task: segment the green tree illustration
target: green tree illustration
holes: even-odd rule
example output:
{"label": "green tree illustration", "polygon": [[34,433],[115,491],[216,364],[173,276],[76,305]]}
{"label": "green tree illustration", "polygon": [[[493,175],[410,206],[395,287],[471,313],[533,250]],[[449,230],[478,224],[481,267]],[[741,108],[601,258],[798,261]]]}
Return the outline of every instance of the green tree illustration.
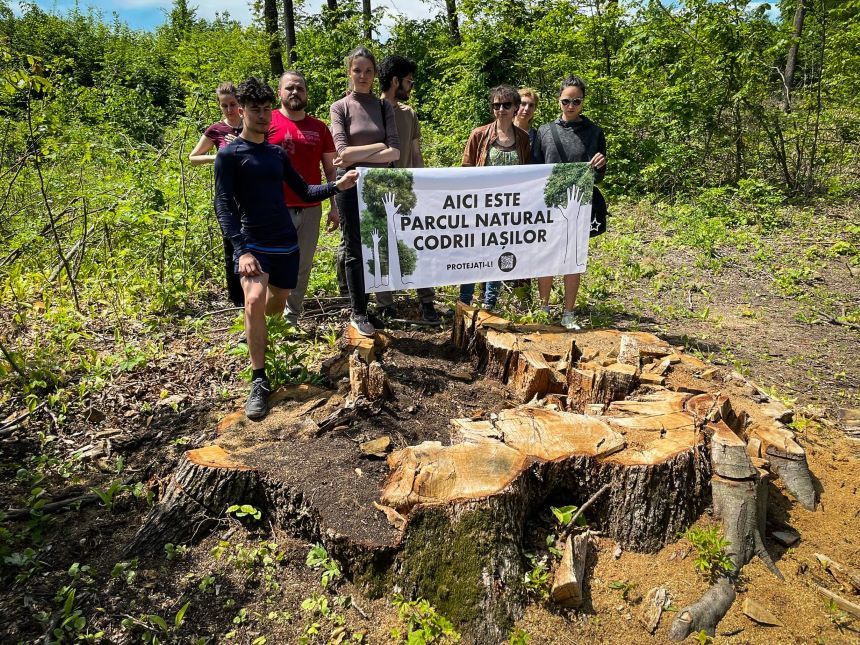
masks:
{"label": "green tree illustration", "polygon": [[[367,209],[362,212],[360,227],[361,242],[373,249],[372,233],[375,228],[381,235],[379,246],[379,258],[382,275],[388,275],[388,231],[387,218],[382,198],[388,193],[393,193],[401,215],[409,215],[416,204],[417,198],[413,190],[413,175],[408,169],[378,168],[366,171],[362,192],[362,197]],[[396,240],[399,254],[401,275],[411,275],[415,271],[417,264],[417,253],[400,240]],[[376,258],[369,258],[366,263],[370,272],[374,274]]]}
{"label": "green tree illustration", "polygon": [[555,208],[567,204],[567,190],[575,185],[581,189],[583,194],[582,203],[587,204],[591,203],[593,190],[593,170],[586,163],[559,163],[554,165],[544,190],[544,200],[547,206]]}

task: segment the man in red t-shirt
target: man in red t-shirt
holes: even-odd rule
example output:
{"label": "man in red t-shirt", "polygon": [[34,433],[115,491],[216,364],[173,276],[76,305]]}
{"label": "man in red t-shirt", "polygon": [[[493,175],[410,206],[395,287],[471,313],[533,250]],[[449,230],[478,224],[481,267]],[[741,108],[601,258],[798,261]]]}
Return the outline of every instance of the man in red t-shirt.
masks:
{"label": "man in red t-shirt", "polygon": [[[336,181],[336,171],[333,161],[336,156],[336,151],[332,136],[326,124],[305,112],[307,105],[307,87],[304,75],[296,71],[287,71],[282,76],[279,84],[280,108],[273,112],[268,141],[285,149],[293,166],[309,185],[321,183],[320,164],[328,181]],[[307,288],[319,236],[322,211],[321,203],[304,203],[285,183],[283,187],[286,206],[290,207],[294,225],[297,231],[300,259],[297,284],[288,298],[285,313],[286,318],[293,323],[297,322],[303,311],[303,301]],[[339,225],[339,214],[334,200],[330,200],[331,207],[327,218],[327,230],[334,231]]]}

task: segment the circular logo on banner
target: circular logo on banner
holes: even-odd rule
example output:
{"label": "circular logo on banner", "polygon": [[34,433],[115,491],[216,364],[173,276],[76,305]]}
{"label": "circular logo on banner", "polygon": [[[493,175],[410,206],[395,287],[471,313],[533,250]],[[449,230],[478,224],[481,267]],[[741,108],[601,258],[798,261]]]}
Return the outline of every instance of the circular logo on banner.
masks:
{"label": "circular logo on banner", "polygon": [[499,257],[498,262],[498,266],[501,271],[506,272],[510,272],[515,268],[516,264],[516,257],[513,253],[509,252],[505,252]]}

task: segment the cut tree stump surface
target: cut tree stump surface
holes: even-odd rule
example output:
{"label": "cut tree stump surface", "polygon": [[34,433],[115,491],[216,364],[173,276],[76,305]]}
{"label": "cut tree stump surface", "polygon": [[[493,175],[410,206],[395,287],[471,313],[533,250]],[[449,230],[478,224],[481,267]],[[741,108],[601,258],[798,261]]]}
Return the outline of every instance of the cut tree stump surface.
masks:
{"label": "cut tree stump surface", "polygon": [[[323,370],[339,391],[312,386],[291,386],[273,395],[274,409],[262,422],[251,422],[238,412],[222,419],[215,444],[189,451],[162,498],[127,549],[129,553],[159,552],[165,543],[193,541],[212,529],[230,504],[253,504],[267,519],[306,540],[322,542],[355,581],[381,594],[397,583],[407,596],[425,596],[478,643],[502,641],[525,605],[523,540],[527,523],[558,494],[578,505],[608,484],[608,491],[587,511],[589,524],[631,551],[654,552],[677,538],[710,503],[712,472],[716,471],[722,496],[719,511],[724,522],[736,526],[745,549],[735,554],[741,566],[757,553],[767,560],[761,542],[766,482],[775,475],[806,508],[814,507],[815,495],[803,448],[780,419],[786,412],[738,374],[713,367],[650,334],[602,330],[568,332],[554,326],[516,325],[486,312],[458,305],[452,335],[397,331],[368,340],[348,333],[341,342],[341,353],[325,361]],[[350,356],[355,370],[372,366],[391,389],[388,397],[370,401],[358,391],[350,392]],[[391,451],[386,460],[361,452],[361,444],[390,437]],[[658,375],[662,386],[642,374]]]}

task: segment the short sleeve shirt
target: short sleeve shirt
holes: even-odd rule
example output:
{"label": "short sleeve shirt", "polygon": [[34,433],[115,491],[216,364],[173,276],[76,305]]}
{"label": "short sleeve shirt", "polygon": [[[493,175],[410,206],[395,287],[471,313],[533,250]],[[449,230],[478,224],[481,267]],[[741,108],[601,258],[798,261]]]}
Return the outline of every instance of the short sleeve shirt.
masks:
{"label": "short sleeve shirt", "polygon": [[[322,183],[321,162],[323,153],[336,153],[332,136],[325,123],[307,114],[301,121],[294,121],[283,115],[278,109],[272,113],[272,123],[267,138],[268,142],[283,148],[287,153],[293,166],[306,182],[310,185]],[[284,197],[286,205],[295,208],[303,208],[317,205],[318,203],[305,203],[284,183]]]}
{"label": "short sleeve shirt", "polygon": [[396,163],[396,167],[409,168],[413,167],[413,141],[419,140],[421,136],[420,127],[417,117],[414,111],[410,106],[400,103],[394,107],[395,121],[400,142],[400,158]]}
{"label": "short sleeve shirt", "polygon": [[214,143],[215,147],[219,150],[227,144],[225,137],[229,134],[237,136],[241,133],[242,129],[241,125],[235,128],[222,121],[220,121],[211,125],[204,131],[204,135]]}

